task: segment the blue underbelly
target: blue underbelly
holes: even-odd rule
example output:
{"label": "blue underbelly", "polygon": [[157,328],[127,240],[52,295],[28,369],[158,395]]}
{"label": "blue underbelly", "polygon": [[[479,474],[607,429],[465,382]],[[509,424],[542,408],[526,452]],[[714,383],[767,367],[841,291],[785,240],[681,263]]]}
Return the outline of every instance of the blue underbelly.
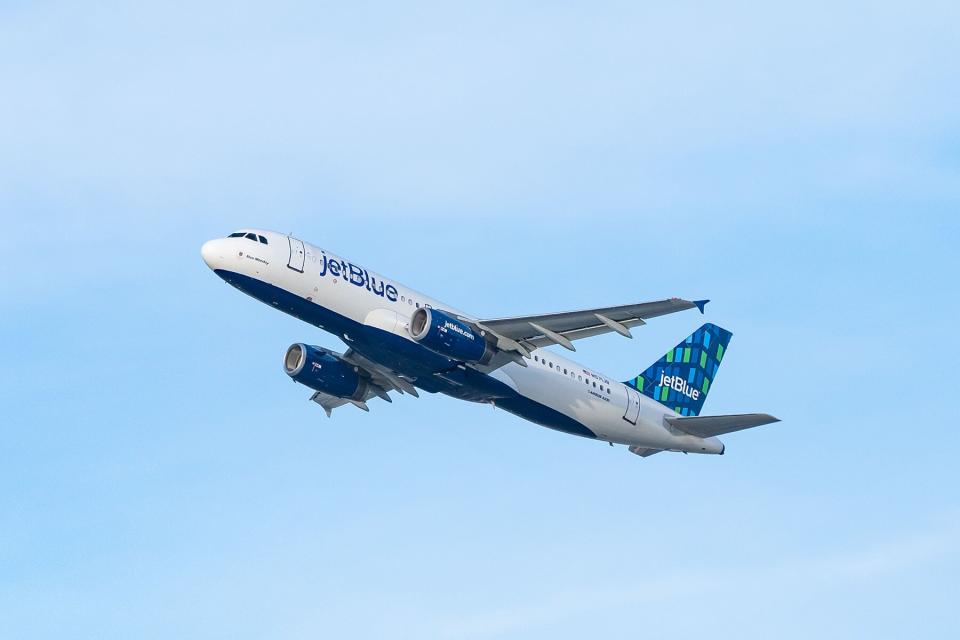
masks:
{"label": "blue underbelly", "polygon": [[493,402],[496,406],[525,419],[545,427],[594,439],[595,434],[581,423],[556,410],[521,395],[499,380],[435,353],[410,340],[389,332],[362,324],[274,285],[242,274],[218,269],[216,274],[242,292],[301,320],[338,336],[364,357],[414,380],[416,386],[428,392],[439,393],[474,402]]}

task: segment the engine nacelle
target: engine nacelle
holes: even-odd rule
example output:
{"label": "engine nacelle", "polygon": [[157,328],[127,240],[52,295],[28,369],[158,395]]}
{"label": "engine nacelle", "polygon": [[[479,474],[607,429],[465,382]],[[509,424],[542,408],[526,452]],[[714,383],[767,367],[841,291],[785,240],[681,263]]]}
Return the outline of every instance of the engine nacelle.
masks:
{"label": "engine nacelle", "polygon": [[293,380],[315,390],[344,399],[362,400],[367,390],[367,383],[359,374],[355,366],[343,360],[335,353],[319,347],[299,343],[289,346],[284,358],[284,370]]}
{"label": "engine nacelle", "polygon": [[484,335],[473,330],[470,326],[447,313],[434,309],[423,307],[414,312],[409,325],[409,331],[412,338],[423,346],[439,354],[455,360],[474,363],[487,363],[494,354]]}

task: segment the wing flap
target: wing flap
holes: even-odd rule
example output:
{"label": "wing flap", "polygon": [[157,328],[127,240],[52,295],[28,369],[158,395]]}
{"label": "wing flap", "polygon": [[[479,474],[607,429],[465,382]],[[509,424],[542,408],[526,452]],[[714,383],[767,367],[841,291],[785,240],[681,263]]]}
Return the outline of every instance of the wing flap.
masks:
{"label": "wing flap", "polygon": [[636,445],[630,446],[628,450],[632,453],[641,457],[645,458],[662,452],[662,449],[656,449],[646,448]]}
{"label": "wing flap", "polygon": [[309,399],[321,406],[324,410],[328,418],[331,417],[332,411],[334,409],[349,403],[350,401],[318,391],[316,391]]}
{"label": "wing flap", "polygon": [[341,358],[346,361],[360,367],[373,383],[385,391],[395,390],[401,393],[407,393],[416,397],[420,396],[412,383],[393,371],[368,359],[351,348]]}
{"label": "wing flap", "polygon": [[768,414],[759,413],[730,415],[684,417],[678,416],[665,418],[666,422],[673,427],[690,435],[703,438],[707,438],[778,422],[779,419]]}
{"label": "wing flap", "polygon": [[[563,334],[568,340],[573,341],[614,332],[616,330],[605,324],[595,323],[593,325],[574,330],[567,331]],[[524,344],[528,345],[532,348],[540,348],[554,344],[556,343],[548,337],[542,336],[524,339]],[[620,323],[628,329],[646,324],[643,319],[635,319],[631,320],[626,320]]]}

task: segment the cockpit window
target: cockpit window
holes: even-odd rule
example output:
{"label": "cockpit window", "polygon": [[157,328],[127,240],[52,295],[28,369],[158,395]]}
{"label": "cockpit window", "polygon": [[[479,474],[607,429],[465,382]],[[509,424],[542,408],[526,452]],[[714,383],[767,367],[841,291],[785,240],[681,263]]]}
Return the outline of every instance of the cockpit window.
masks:
{"label": "cockpit window", "polygon": [[229,235],[228,238],[245,238],[261,244],[268,245],[268,240],[264,236],[248,232],[241,232],[235,232]]}

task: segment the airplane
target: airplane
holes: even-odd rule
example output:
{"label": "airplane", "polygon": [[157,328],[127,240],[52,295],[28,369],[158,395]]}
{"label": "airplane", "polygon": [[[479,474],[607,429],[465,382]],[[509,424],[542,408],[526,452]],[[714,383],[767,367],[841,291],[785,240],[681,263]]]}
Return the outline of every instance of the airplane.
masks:
{"label": "airplane", "polygon": [[574,341],[612,332],[631,338],[631,329],[657,317],[693,308],[703,313],[708,300],[690,301],[676,298],[578,311],[490,319],[472,316],[291,235],[256,229],[244,229],[204,243],[200,252],[205,263],[220,278],[247,295],[340,338],[348,347],[344,353],[305,343],[295,343],[284,352],[283,367],[288,377],[312,390],[310,398],[330,416],[333,410],[348,404],[369,412],[368,402],[376,397],[392,403],[391,392],[419,397],[419,391],[443,394],[471,402],[488,404],[550,429],[626,447],[633,453],[644,458],[664,451],[723,455],[726,447],[716,436],[780,421],[767,413],[705,416],[699,415],[733,334],[711,322],[703,325],[641,373],[624,383],[545,349],[553,344],[575,352]]}

